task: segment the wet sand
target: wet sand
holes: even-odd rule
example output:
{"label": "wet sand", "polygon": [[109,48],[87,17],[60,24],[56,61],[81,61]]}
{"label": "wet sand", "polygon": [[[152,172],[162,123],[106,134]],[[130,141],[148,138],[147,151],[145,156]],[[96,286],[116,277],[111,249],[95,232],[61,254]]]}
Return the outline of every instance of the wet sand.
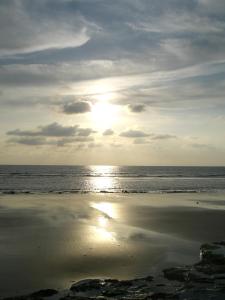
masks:
{"label": "wet sand", "polygon": [[224,239],[225,215],[225,195],[219,194],[123,194],[86,194],[64,195],[55,195],[5,195],[0,197],[0,296],[7,296],[28,293],[32,291],[49,287],[59,289],[68,288],[75,281],[87,278],[109,278],[128,279],[145,276],[159,272],[163,268],[175,265],[190,264],[198,260],[200,243]]}

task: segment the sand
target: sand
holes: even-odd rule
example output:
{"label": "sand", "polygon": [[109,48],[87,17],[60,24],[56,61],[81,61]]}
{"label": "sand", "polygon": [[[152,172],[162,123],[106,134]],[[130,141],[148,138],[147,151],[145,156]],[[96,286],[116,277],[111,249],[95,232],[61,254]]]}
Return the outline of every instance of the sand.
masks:
{"label": "sand", "polygon": [[71,286],[72,282],[88,278],[107,278],[128,279],[146,276],[150,274],[155,275],[164,268],[176,265],[191,264],[197,261],[199,256],[199,247],[203,242],[219,241],[224,239],[225,218],[225,194],[88,194],[56,195],[4,195],[0,197],[0,296],[10,296],[28,293],[39,289],[50,288],[62,289]]}

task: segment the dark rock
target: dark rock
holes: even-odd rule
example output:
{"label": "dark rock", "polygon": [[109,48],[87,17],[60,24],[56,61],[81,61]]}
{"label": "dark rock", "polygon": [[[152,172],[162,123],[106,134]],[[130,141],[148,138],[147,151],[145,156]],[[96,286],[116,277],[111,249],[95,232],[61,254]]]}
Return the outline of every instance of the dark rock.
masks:
{"label": "dark rock", "polygon": [[222,241],[218,242],[214,242],[213,244],[221,246],[225,246],[225,241]]}
{"label": "dark rock", "polygon": [[102,280],[98,279],[86,279],[88,280],[83,280],[76,283],[71,286],[70,290],[74,292],[83,292],[95,289],[95,290],[100,289],[102,288],[103,282]]}
{"label": "dark rock", "polygon": [[126,290],[119,288],[110,288],[112,289],[108,288],[110,289],[103,290],[102,294],[104,295],[102,296],[111,297],[112,297],[124,295],[126,294]]}
{"label": "dark rock", "polygon": [[175,268],[171,268],[163,270],[164,276],[166,278],[170,280],[174,280],[178,281],[183,282],[188,280],[188,274],[189,268],[185,267],[177,267]]}
{"label": "dark rock", "polygon": [[162,300],[166,299],[170,300],[168,299],[172,300],[179,299],[179,297],[178,296],[174,294],[162,293],[154,293],[151,297],[152,300]]}
{"label": "dark rock", "polygon": [[45,290],[40,290],[31,294],[30,296],[33,297],[49,297],[54,295],[58,293],[58,291],[53,289],[43,289]]}
{"label": "dark rock", "polygon": [[199,272],[209,275],[222,274],[224,274],[225,272],[225,265],[211,264],[201,263],[199,263],[195,265],[195,269]]}
{"label": "dark rock", "polygon": [[104,282],[106,284],[115,284],[119,283],[119,280],[115,279],[105,279]]}
{"label": "dark rock", "polygon": [[150,282],[154,280],[154,277],[152,276],[148,276],[144,278],[146,280]]}
{"label": "dark rock", "polygon": [[166,285],[164,284],[156,284],[156,286],[160,287],[164,287]]}
{"label": "dark rock", "polygon": [[119,281],[119,286],[124,287],[128,287],[132,285],[132,281],[130,280],[121,280],[123,281]]}

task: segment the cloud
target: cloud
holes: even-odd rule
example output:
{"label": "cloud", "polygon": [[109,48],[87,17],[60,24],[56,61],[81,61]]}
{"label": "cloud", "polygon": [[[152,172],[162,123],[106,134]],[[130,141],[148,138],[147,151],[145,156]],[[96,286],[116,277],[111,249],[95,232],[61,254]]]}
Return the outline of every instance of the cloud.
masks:
{"label": "cloud", "polygon": [[74,136],[78,129],[78,126],[63,126],[57,123],[51,123],[53,124],[48,124],[50,125],[40,127],[39,135],[48,136],[53,136],[57,137],[62,136]]}
{"label": "cloud", "polygon": [[58,146],[64,146],[69,144],[82,143],[94,142],[94,138],[93,137],[89,137],[83,136],[85,137],[68,138],[59,139],[55,141],[55,144]]}
{"label": "cloud", "polygon": [[95,148],[102,147],[102,144],[100,143],[92,143],[94,142],[88,144],[88,148]]}
{"label": "cloud", "polygon": [[7,135],[20,136],[37,136],[56,137],[69,137],[73,136],[86,137],[93,133],[95,133],[95,131],[90,128],[81,128],[77,125],[73,126],[64,126],[59,124],[55,122],[45,126],[39,126],[36,130],[30,131],[25,131],[18,129],[10,131],[7,132]]}
{"label": "cloud", "polygon": [[204,10],[209,13],[215,15],[215,14],[224,15],[225,9],[225,2],[222,0],[216,0],[212,1],[208,0],[198,0],[198,4],[199,4],[201,10]]}
{"label": "cloud", "polygon": [[8,140],[8,143],[14,143],[26,145],[33,146],[46,145],[46,143],[48,143],[46,139],[41,137],[22,137],[18,138],[15,138]]}
{"label": "cloud", "polygon": [[154,140],[162,140],[177,139],[177,136],[169,134],[152,134],[154,133],[147,135],[151,138],[147,139],[141,137],[137,137],[134,141],[133,143],[136,144],[145,144],[150,143]]}
{"label": "cloud", "polygon": [[138,113],[145,111],[146,108],[144,104],[132,104],[128,105],[128,107],[131,112]]}
{"label": "cloud", "polygon": [[112,143],[109,145],[115,148],[118,148],[123,147],[123,144],[117,143]]}
{"label": "cloud", "polygon": [[[87,144],[96,141],[84,139],[93,137],[95,131],[90,119],[79,115],[75,116],[81,126],[53,123],[49,125],[56,112],[64,113],[64,119],[73,119],[72,114],[83,114],[88,113],[94,103],[106,97],[109,104],[119,104],[125,107],[118,107],[118,120],[117,125],[121,128],[115,141],[122,144],[126,143],[123,137],[134,143],[149,143],[154,144],[167,143],[168,149],[172,147],[179,132],[188,132],[188,134],[204,135],[206,119],[209,115],[223,114],[225,110],[225,19],[224,0],[183,0],[155,0],[151,1],[141,0],[106,1],[98,0],[42,0],[0,0],[0,91],[0,112],[2,124],[1,129],[3,133],[8,131],[8,137],[24,144],[50,144],[62,145],[79,143],[87,150]],[[222,147],[222,128],[208,119],[212,130],[206,131],[210,136],[202,141],[211,139]],[[163,128],[175,134],[157,134]],[[40,124],[48,124],[36,128],[38,118],[41,118]],[[111,131],[101,132],[103,140]],[[126,108],[136,115],[123,114]],[[127,130],[126,128],[136,128],[144,130]],[[149,114],[143,112],[150,107]],[[33,122],[32,127],[25,127]],[[109,146],[113,139],[109,138]],[[153,135],[149,130],[155,130]]]}
{"label": "cloud", "polygon": [[156,140],[162,140],[173,139],[177,139],[177,136],[169,134],[158,134],[154,135],[151,139]]}
{"label": "cloud", "polygon": [[91,107],[89,103],[84,101],[79,101],[81,102],[68,103],[64,104],[63,107],[63,112],[67,114],[73,114],[86,113],[91,111]]}
{"label": "cloud", "polygon": [[95,131],[90,128],[78,128],[77,131],[77,135],[81,137],[83,136],[85,137],[91,135],[92,133],[96,133],[96,131]]}
{"label": "cloud", "polygon": [[94,142],[94,139],[91,137],[85,137],[67,138],[47,137],[41,137],[37,136],[33,137],[27,136],[22,136],[18,137],[12,138],[7,141],[9,144],[13,143],[31,146],[64,146],[69,144],[82,143],[87,143]]}
{"label": "cloud", "polygon": [[133,143],[136,144],[146,144],[150,142],[149,140],[142,138],[136,138]]}
{"label": "cloud", "polygon": [[201,149],[204,150],[204,149],[207,150],[214,150],[216,149],[213,145],[200,143],[193,143],[190,145],[194,148],[201,150]]}
{"label": "cloud", "polygon": [[112,129],[108,129],[103,132],[103,136],[109,136],[114,134],[114,131]]}
{"label": "cloud", "polygon": [[142,131],[138,130],[128,130],[126,131],[125,131],[121,133],[120,134],[121,137],[133,138],[146,137],[150,136],[150,135]]}
{"label": "cloud", "polygon": [[44,136],[57,137],[74,136],[76,133],[78,129],[78,126],[63,126],[57,123],[53,123],[45,126],[39,126],[37,130],[33,131],[23,131],[19,129],[14,130],[10,131],[7,132],[7,135],[22,136]]}
{"label": "cloud", "polygon": [[[147,18],[143,21],[144,20],[139,20],[135,23],[128,24],[134,31],[138,31],[156,33],[173,33],[174,35],[177,33],[193,33],[191,34],[200,33],[202,34],[207,33],[207,34],[214,33],[219,33],[223,32],[224,28],[224,22],[219,20],[211,19],[210,16],[204,15],[199,14],[197,10],[195,11],[186,10],[184,11],[173,12],[169,11],[165,14],[163,20],[153,16],[151,19]],[[211,5],[214,6],[214,3]]]}
{"label": "cloud", "polygon": [[54,14],[50,13],[49,10],[50,1],[34,1],[29,5],[25,0],[13,0],[11,1],[1,1],[0,8],[0,33],[1,37],[0,44],[0,55],[5,56],[46,50],[49,49],[57,49],[69,47],[78,47],[86,43],[90,38],[88,33],[88,29],[91,25],[77,12],[76,14],[71,14],[62,9],[61,12],[57,7],[57,3],[54,3]]}

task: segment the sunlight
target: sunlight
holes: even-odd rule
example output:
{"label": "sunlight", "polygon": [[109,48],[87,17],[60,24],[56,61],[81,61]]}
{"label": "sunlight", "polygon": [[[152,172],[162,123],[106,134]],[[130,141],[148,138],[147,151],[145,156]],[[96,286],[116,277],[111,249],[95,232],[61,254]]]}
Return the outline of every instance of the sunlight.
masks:
{"label": "sunlight", "polygon": [[115,238],[115,233],[107,231],[105,228],[97,227],[95,227],[94,230],[94,235],[96,243],[97,241],[104,242],[113,241],[117,240]]}
{"label": "sunlight", "polygon": [[109,94],[110,95],[112,91],[113,87],[110,81],[105,79],[102,80],[92,81],[92,84],[88,87],[89,89],[89,93],[93,94],[91,95],[96,95],[96,99],[101,99],[97,96],[101,95],[105,95]]}
{"label": "sunlight", "polygon": [[102,202],[98,203],[91,203],[91,207],[96,209],[101,212],[102,212],[108,216],[108,217],[112,218],[116,218],[116,213],[115,208],[112,203],[106,202]]}
{"label": "sunlight", "polygon": [[108,225],[108,221],[110,221],[104,216],[99,216],[98,218],[98,222],[100,227],[106,227]]}
{"label": "sunlight", "polygon": [[98,191],[103,191],[110,192],[115,186],[115,174],[117,167],[104,165],[101,165],[97,166],[91,166],[91,174],[92,176],[90,180],[91,185],[93,190]]}
{"label": "sunlight", "polygon": [[105,202],[102,202],[98,203],[92,203],[89,205],[99,211],[99,213],[104,213],[97,217],[97,225],[93,227],[94,232],[93,233],[92,237],[95,241],[100,242],[105,242],[114,241],[116,240],[115,233],[110,231],[110,220],[111,218],[115,218],[116,214],[115,210],[112,204],[110,203]]}
{"label": "sunlight", "polygon": [[92,173],[92,175],[103,176],[113,176],[113,175],[118,169],[119,168],[115,166],[105,165],[96,165],[94,166],[90,166]]}
{"label": "sunlight", "polygon": [[[107,129],[112,127],[116,122],[118,118],[118,107],[115,105],[111,104],[102,101],[97,103],[92,106],[92,110],[91,117],[96,127],[101,130]],[[103,96],[104,95],[100,96],[103,97]]]}
{"label": "sunlight", "polygon": [[92,185],[94,190],[99,191],[103,191],[110,192],[111,188],[112,190],[113,184],[113,178],[109,177],[95,177],[97,178],[92,178],[91,181]]}

